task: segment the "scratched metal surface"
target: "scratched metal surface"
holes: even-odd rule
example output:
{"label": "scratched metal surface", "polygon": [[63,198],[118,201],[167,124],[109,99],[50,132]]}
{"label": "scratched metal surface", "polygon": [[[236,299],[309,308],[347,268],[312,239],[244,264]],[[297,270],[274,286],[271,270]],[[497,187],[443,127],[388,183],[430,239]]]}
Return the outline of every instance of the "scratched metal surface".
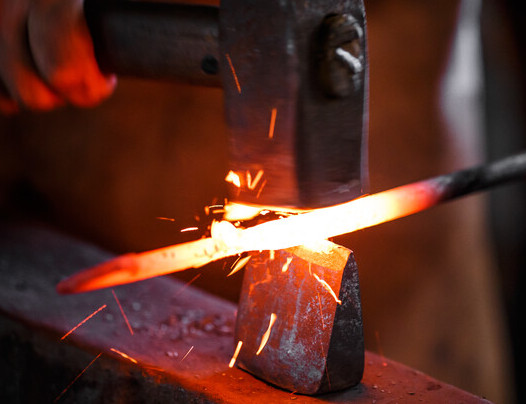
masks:
{"label": "scratched metal surface", "polygon": [[[358,73],[360,83],[348,97],[333,97],[325,95],[322,85],[320,55],[324,55],[320,25],[325,17],[332,14],[352,14],[365,32],[365,14],[363,1],[357,0],[292,0],[286,1],[222,0],[220,14],[220,54],[229,55],[232,69],[221,69],[225,101],[225,110],[229,127],[230,169],[244,176],[247,171],[254,177],[261,169],[264,174],[259,186],[254,188],[246,186],[237,187],[229,185],[232,199],[242,202],[263,205],[308,208],[327,206],[348,201],[362,195],[367,182],[365,122],[367,118],[367,68]],[[368,66],[365,35],[361,41],[363,65]],[[273,137],[268,136],[272,109],[276,111]]]}
{"label": "scratched metal surface", "polygon": [[[245,342],[237,360],[240,367],[276,385],[289,390],[309,394],[341,390],[358,384],[362,378],[364,354],[361,307],[357,266],[351,251],[335,244],[328,244],[323,254],[307,248],[297,247],[293,249],[276,251],[272,259],[267,251],[254,253],[246,266],[238,310],[235,337]],[[272,312],[277,316],[264,349],[256,356],[263,334],[269,325],[269,317]],[[326,288],[317,279],[324,280]],[[334,293],[329,293],[326,286]],[[339,297],[341,304],[336,304]]]}
{"label": "scratched metal surface", "polygon": [[[133,330],[132,336],[111,289],[73,296],[58,296],[53,287],[61,278],[84,267],[108,258],[110,254],[90,245],[41,227],[2,225],[0,229],[0,376],[3,382],[0,398],[2,402],[32,402],[37,396],[39,402],[91,402],[95,403],[136,402],[252,403],[265,402],[331,403],[412,402],[452,402],[477,403],[486,401],[406,367],[368,352],[365,357],[365,373],[362,383],[355,388],[338,393],[313,397],[297,395],[275,388],[239,369],[227,367],[234,349],[233,334],[235,306],[227,302],[169,278],[155,279],[113,289]],[[85,318],[105,305],[107,305],[63,340],[59,339]],[[95,358],[95,362],[61,395],[65,388]],[[139,363],[133,363],[110,348],[126,354]],[[28,390],[29,381],[34,388]]]}

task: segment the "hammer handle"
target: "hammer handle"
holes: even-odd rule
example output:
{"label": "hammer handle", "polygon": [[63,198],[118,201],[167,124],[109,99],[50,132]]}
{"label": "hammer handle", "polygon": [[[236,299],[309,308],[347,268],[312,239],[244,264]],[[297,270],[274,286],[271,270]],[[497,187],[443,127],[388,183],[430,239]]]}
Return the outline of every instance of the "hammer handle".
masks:
{"label": "hammer handle", "polygon": [[84,7],[86,20],[94,42],[94,49],[99,66],[103,72],[142,78],[174,80],[209,86],[220,86],[219,63],[219,11],[217,7],[121,0],[85,0]]}

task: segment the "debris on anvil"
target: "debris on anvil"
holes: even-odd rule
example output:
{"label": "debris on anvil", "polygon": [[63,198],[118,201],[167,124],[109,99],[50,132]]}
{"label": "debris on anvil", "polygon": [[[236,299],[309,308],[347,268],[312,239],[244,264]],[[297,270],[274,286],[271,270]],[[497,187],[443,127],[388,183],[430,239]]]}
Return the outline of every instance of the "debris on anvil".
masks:
{"label": "debris on anvil", "polygon": [[183,310],[173,306],[174,313],[164,320],[156,327],[147,326],[141,327],[151,336],[161,337],[165,336],[174,341],[179,340],[183,340],[188,337],[201,336],[206,334],[225,335],[233,335],[234,325],[232,321],[225,316],[217,315],[210,316],[200,310]]}

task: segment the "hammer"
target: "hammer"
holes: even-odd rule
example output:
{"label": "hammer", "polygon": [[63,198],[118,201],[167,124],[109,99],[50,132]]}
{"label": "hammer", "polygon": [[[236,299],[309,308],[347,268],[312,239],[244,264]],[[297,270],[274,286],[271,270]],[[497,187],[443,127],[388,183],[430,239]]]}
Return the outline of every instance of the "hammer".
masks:
{"label": "hammer", "polygon": [[145,78],[182,80],[196,84],[223,87],[226,118],[229,130],[229,167],[236,180],[229,182],[231,201],[267,206],[295,208],[314,208],[346,202],[361,195],[367,179],[365,126],[367,82],[367,60],[363,1],[352,0],[223,0],[220,7],[114,0],[86,0],[85,13],[94,42],[96,56],[102,71]]}
{"label": "hammer", "polygon": [[[367,181],[365,121],[368,79],[364,6],[362,0],[223,0],[219,8],[210,6],[116,0],[86,0],[85,14],[94,41],[95,53],[101,70],[109,73],[155,79],[181,80],[200,85],[223,86],[226,118],[229,130],[229,194],[232,202],[269,207],[310,209],[342,203],[360,196]],[[236,333],[239,366],[277,386],[301,393],[312,394],[342,389],[359,383],[363,372],[363,334],[357,269],[352,252],[328,242],[321,250],[304,247],[255,254],[247,266],[239,305]]]}

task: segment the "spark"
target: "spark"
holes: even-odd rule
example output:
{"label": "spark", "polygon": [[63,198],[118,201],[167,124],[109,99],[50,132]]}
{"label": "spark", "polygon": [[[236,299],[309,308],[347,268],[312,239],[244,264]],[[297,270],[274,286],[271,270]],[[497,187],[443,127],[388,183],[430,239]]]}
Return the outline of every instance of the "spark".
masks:
{"label": "spark", "polygon": [[224,213],[225,209],[224,205],[210,205],[208,208],[212,210],[212,213]]}
{"label": "spark", "polygon": [[133,329],[132,328],[124,311],[119,300],[116,295],[115,291],[112,288],[112,293],[118,305],[122,315],[130,332],[131,335],[134,335]]}
{"label": "spark", "polygon": [[229,64],[232,74],[234,78],[237,89],[239,94],[241,94],[241,87],[233,64],[230,56],[227,52],[226,55],[225,55]]}
{"label": "spark", "polygon": [[246,173],[247,186],[249,189],[253,189],[251,187],[252,179],[250,171],[247,170]]}
{"label": "spark", "polygon": [[[221,205],[218,204],[214,205],[209,205],[204,207],[205,214],[208,216],[210,213],[214,214],[219,213],[223,213],[224,211],[224,205]],[[233,174],[236,175],[239,179],[239,175],[238,177],[237,174]],[[227,180],[228,176],[224,179]]]}
{"label": "spark", "polygon": [[62,335],[61,340],[63,340],[66,338],[78,328],[102,310],[108,306],[105,304],[99,308],[79,323],[69,331],[63,336]]}
{"label": "spark", "polygon": [[138,362],[137,360],[122,352],[114,348],[110,348],[110,351],[112,351],[135,364],[138,364]]}
{"label": "spark", "polygon": [[191,279],[191,280],[181,287],[181,289],[174,295],[177,296],[178,296],[189,286],[197,279],[201,276],[201,273],[199,273]]}
{"label": "spark", "polygon": [[162,217],[156,217],[156,219],[161,220],[175,222],[176,220],[174,218]]}
{"label": "spark", "polygon": [[60,394],[56,397],[54,401],[55,403],[59,401],[60,399],[69,389],[85,372],[102,354],[102,352],[101,352],[80,372]]}
{"label": "spark", "polygon": [[251,256],[249,255],[247,256],[242,258],[240,257],[235,261],[232,267],[232,269],[230,273],[226,276],[228,277],[234,274],[243,268],[248,262],[251,258]]}
{"label": "spark", "polygon": [[259,348],[256,353],[256,355],[259,355],[267,343],[269,339],[272,328],[277,317],[275,313],[272,313],[270,319],[269,325],[268,328],[264,334],[261,341]]}
{"label": "spark", "polygon": [[257,200],[259,198],[262,192],[262,191],[267,183],[267,180],[264,180],[256,196]]}
{"label": "spark", "polygon": [[198,229],[198,227],[194,227],[196,226],[192,227],[188,227],[180,230],[181,233],[195,231],[199,230]]}
{"label": "spark", "polygon": [[264,170],[259,170],[255,177],[253,181],[252,181],[250,172],[248,170],[247,173],[247,186],[250,190],[254,190],[261,179],[264,173]]}
{"label": "spark", "polygon": [[287,257],[286,261],[282,268],[282,273],[286,272],[288,269],[294,257],[290,256],[288,257]]}
{"label": "spark", "polygon": [[189,355],[192,350],[193,350],[194,346],[191,346],[189,350],[187,352],[183,357],[181,360],[181,362],[184,361],[185,358]]}
{"label": "spark", "polygon": [[268,137],[269,139],[273,139],[275,127],[276,117],[277,113],[277,109],[276,108],[272,108],[269,129]]}
{"label": "spark", "polygon": [[314,273],[312,274],[315,278],[331,295],[337,303],[341,305],[343,303],[342,302],[337,296],[329,284],[324,280],[320,278],[319,277],[319,276]]}
{"label": "spark", "polygon": [[231,170],[230,170],[225,178],[225,181],[230,183],[239,188],[241,187],[241,181],[239,175]]}
{"label": "spark", "polygon": [[165,373],[167,371],[163,368],[154,366],[144,365],[146,364],[141,364],[141,367],[147,369],[153,370],[153,371]]}
{"label": "spark", "polygon": [[236,361],[243,344],[243,341],[239,340],[234,353],[231,359],[229,364],[229,368],[232,368],[235,364]]}
{"label": "spark", "polygon": [[275,259],[275,250],[270,250],[269,253],[269,260],[272,261]]}
{"label": "spark", "polygon": [[325,329],[324,319],[322,307],[321,298],[319,292],[317,295],[319,304],[320,313],[321,323],[322,325],[322,329]]}
{"label": "spark", "polygon": [[332,390],[331,385],[330,377],[329,374],[327,365],[327,361],[325,361],[325,372],[327,379],[329,390],[330,391]]}

